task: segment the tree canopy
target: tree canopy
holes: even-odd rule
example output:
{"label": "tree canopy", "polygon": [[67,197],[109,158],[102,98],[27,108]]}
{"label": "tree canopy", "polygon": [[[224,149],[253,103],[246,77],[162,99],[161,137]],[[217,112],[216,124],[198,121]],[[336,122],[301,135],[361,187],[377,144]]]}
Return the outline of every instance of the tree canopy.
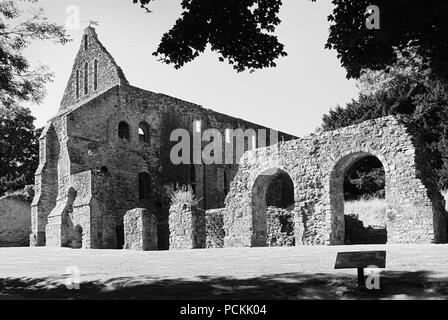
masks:
{"label": "tree canopy", "polygon": [[38,166],[39,152],[39,145],[38,140],[41,130],[36,130],[33,123],[35,119],[28,108],[18,106],[14,105],[0,106],[0,197],[6,192],[21,189],[27,185],[34,184],[34,174]]}
{"label": "tree canopy", "polygon": [[[446,78],[448,74],[448,47],[445,39],[448,39],[448,3],[444,0],[378,0],[373,3],[369,0],[332,0],[333,12],[328,16],[329,28],[329,35],[325,48],[336,50],[342,66],[346,69],[348,78],[357,78],[365,68],[380,70],[397,61],[397,53],[410,46],[417,47],[420,55],[430,63],[430,67],[436,71],[439,76]],[[278,58],[286,55],[286,48],[273,33],[280,23],[279,12],[282,4],[282,0],[183,0],[181,4],[184,11],[171,30],[164,34],[155,55],[165,62],[179,68],[198,57],[210,44],[211,50],[220,53],[220,61],[228,61],[237,71],[252,70],[275,66]],[[366,18],[370,15],[365,11],[372,3],[379,7],[380,29],[370,29],[366,27]],[[149,12],[153,0],[132,0]]]}
{"label": "tree canopy", "polygon": [[[28,46],[32,40],[49,40],[64,44],[70,40],[63,27],[54,23],[49,22],[42,8],[34,8],[34,12],[28,14],[21,10],[17,2],[10,0],[0,0],[0,103],[7,104],[23,101],[41,102],[45,94],[45,84],[51,80],[53,75],[46,66],[40,66],[33,69],[26,57],[24,57],[23,52]],[[35,4],[38,0],[29,0],[28,2]]]}
{"label": "tree canopy", "polygon": [[[283,45],[273,33],[276,27],[281,22],[278,15],[282,2],[281,0],[227,0],[223,1],[211,0],[183,0],[181,4],[183,11],[181,16],[176,22],[172,29],[163,35],[159,46],[154,55],[160,58],[164,63],[173,64],[175,68],[179,68],[198,57],[210,45],[211,50],[220,53],[219,61],[227,61],[238,71],[261,69],[268,67],[275,67],[277,58],[287,55]],[[149,12],[149,5],[153,0],[133,0],[134,3],[138,3]]]}
{"label": "tree canopy", "polygon": [[[394,63],[398,58],[397,53],[411,46],[416,47],[419,54],[439,76],[446,78],[448,74],[447,64],[448,48],[447,44],[448,34],[448,2],[444,0],[377,0],[372,3],[370,0],[333,0],[334,10],[328,18],[331,24],[329,37],[325,47],[336,50],[342,65],[346,70],[348,78],[356,78],[360,76],[362,70],[366,68],[380,70]],[[380,29],[368,29],[365,24],[367,15],[366,8],[373,3],[379,8]]]}
{"label": "tree canopy", "polygon": [[409,48],[401,53],[397,53],[397,61],[383,70],[376,70],[368,69],[362,70],[357,84],[360,89],[359,98],[349,103],[344,107],[338,106],[323,117],[322,129],[327,130],[332,130],[364,121],[389,115],[406,115],[406,121],[411,127],[418,128],[418,134],[424,143],[427,153],[427,161],[438,172],[440,188],[448,188],[448,84],[442,79],[433,77],[433,73],[429,62],[420,56],[418,48]]}

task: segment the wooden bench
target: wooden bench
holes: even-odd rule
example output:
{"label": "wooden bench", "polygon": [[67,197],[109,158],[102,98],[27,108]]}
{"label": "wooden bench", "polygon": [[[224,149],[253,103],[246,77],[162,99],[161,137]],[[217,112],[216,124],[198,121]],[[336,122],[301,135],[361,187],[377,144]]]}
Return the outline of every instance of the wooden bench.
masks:
{"label": "wooden bench", "polygon": [[335,265],[335,269],[342,269],[357,268],[358,274],[358,287],[362,287],[365,285],[364,280],[364,268],[374,266],[378,268],[386,268],[386,251],[359,251],[357,252],[338,252],[336,259]]}

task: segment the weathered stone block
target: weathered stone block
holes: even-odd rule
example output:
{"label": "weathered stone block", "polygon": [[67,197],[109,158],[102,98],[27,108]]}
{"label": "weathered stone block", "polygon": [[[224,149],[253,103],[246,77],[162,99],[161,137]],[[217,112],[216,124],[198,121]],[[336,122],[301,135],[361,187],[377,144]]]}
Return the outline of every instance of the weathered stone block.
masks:
{"label": "weathered stone block", "polygon": [[19,196],[14,195],[11,195],[0,198],[0,247],[10,247],[29,246],[29,237],[31,230],[31,211],[30,202],[20,198]]}
{"label": "weathered stone block", "polygon": [[202,210],[194,207],[190,207],[185,204],[183,205],[171,205],[169,217],[170,239],[170,249],[188,249],[205,248],[206,244],[206,227],[205,212]]}
{"label": "weathered stone block", "polygon": [[155,216],[151,214],[147,209],[138,208],[128,211],[124,217],[124,224],[125,240],[124,249],[146,251],[157,250],[157,220]]}

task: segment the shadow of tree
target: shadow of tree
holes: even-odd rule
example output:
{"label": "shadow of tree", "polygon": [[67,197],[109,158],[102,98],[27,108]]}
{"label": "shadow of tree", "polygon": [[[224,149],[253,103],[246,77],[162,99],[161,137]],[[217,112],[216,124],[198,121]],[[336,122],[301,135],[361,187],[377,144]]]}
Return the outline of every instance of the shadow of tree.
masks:
{"label": "shadow of tree", "polygon": [[388,271],[380,273],[380,290],[357,289],[356,275],[312,274],[294,273],[270,275],[248,279],[239,279],[223,277],[213,277],[205,276],[192,279],[162,279],[151,277],[127,277],[115,278],[102,282],[98,281],[82,282],[79,290],[68,290],[65,284],[65,278],[10,278],[0,279],[0,299],[148,299],[152,300],[163,299],[171,300],[176,299],[201,300],[216,299],[246,299],[275,299],[287,300],[295,299],[448,299],[448,279],[444,278],[431,277],[431,272],[427,271],[409,272],[399,272]]}

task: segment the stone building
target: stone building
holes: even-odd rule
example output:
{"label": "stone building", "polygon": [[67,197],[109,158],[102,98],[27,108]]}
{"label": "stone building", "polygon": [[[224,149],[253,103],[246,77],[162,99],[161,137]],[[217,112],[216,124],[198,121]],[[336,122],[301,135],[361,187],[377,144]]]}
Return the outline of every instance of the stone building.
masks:
{"label": "stone building", "polygon": [[[186,129],[193,137],[197,132],[197,123],[201,124],[200,132],[210,128],[217,130],[224,136],[227,129],[258,130],[267,128],[206,109],[198,105],[165,95],[137,88],[129,84],[122,70],[99,40],[94,28],[89,27],[84,30],[82,43],[75,59],[70,77],[58,112],[47,124],[40,139],[40,161],[35,178],[36,193],[32,205],[32,230],[30,241],[32,246],[64,246],[76,248],[122,248],[124,241],[123,218],[127,211],[137,208],[147,208],[158,220],[159,250],[168,248],[168,222],[169,191],[177,184],[192,184],[203,210],[223,207],[225,197],[238,167],[236,159],[230,164],[217,164],[205,165],[201,162],[192,165],[171,163],[170,153],[176,142],[170,139],[173,131],[180,128]],[[294,137],[278,132],[278,140],[289,140]],[[271,139],[266,145],[274,144],[276,139]],[[247,150],[250,143],[246,138]],[[200,142],[203,147],[208,143]]]}

